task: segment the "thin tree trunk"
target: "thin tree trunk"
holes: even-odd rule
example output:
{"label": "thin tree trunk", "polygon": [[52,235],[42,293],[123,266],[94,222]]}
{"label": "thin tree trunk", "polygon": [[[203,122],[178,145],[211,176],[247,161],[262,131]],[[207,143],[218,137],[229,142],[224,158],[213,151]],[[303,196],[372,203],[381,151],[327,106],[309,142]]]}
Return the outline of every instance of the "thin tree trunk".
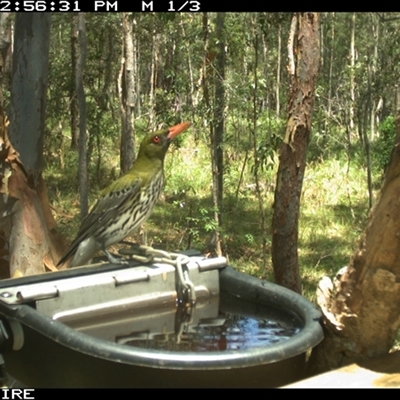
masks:
{"label": "thin tree trunk", "polygon": [[[70,119],[71,141],[71,149],[78,149],[79,133],[79,113],[77,97],[76,90],[76,85],[71,84],[70,93]],[[78,59],[78,15],[73,13],[71,16],[71,31],[70,35],[71,45],[71,62],[72,66],[71,70],[72,74],[72,82],[75,82]]]}
{"label": "thin tree trunk", "polygon": [[257,132],[258,110],[257,97],[258,87],[258,59],[259,61],[258,52],[258,38],[257,25],[255,20],[252,16],[253,34],[254,60],[254,69],[253,73],[254,79],[254,83],[252,107],[252,125],[250,130],[252,135],[254,166],[254,176],[259,209],[260,223],[262,234],[262,259],[263,261],[261,269],[266,270],[266,258],[267,248],[265,222],[265,218],[264,205],[261,187],[260,185],[259,168],[257,142]]}
{"label": "thin tree trunk", "polygon": [[3,93],[3,83],[6,70],[7,56],[9,52],[11,43],[11,28],[10,13],[0,13],[0,106],[3,107],[4,100]]}
{"label": "thin tree trunk", "polygon": [[216,58],[215,71],[215,98],[214,121],[214,128],[211,132],[212,168],[213,186],[212,193],[214,212],[214,221],[216,226],[213,241],[217,255],[221,256],[222,254],[220,229],[222,228],[222,218],[221,213],[223,198],[223,143],[224,121],[225,95],[224,83],[225,75],[225,58],[224,23],[225,13],[217,13],[216,22],[216,38],[218,42],[218,46]]}
{"label": "thin tree trunk", "polygon": [[278,28],[278,35],[277,56],[277,61],[276,82],[276,86],[275,90],[276,98],[276,118],[279,119],[280,113],[280,85],[281,63],[281,42],[282,28],[281,23],[279,23]]}
{"label": "thin tree trunk", "polygon": [[349,133],[348,139],[349,145],[352,141],[352,135],[354,134],[355,126],[354,118],[355,114],[355,27],[356,15],[354,12],[351,17],[351,30],[350,53],[350,93],[349,116],[349,130],[348,135]]}
{"label": "thin tree trunk", "polygon": [[133,119],[133,111],[135,103],[135,77],[133,76],[134,68],[134,50],[132,24],[130,20],[130,13],[122,13],[123,39],[123,46],[121,71],[120,90],[121,117],[122,133],[121,138],[120,159],[121,173],[124,173],[132,167],[135,156],[134,150]]}
{"label": "thin tree trunk", "polygon": [[[109,26],[104,34],[104,39],[102,47],[102,52],[101,59],[103,60],[101,64],[104,71],[103,85],[103,89],[100,95],[96,96],[96,101],[99,106],[99,115],[103,112],[107,112],[113,95],[114,74],[113,67],[114,62],[113,57],[113,52],[115,44],[114,30]],[[102,79],[101,74],[99,74],[99,81]],[[133,53],[129,56],[133,57]]]}
{"label": "thin tree trunk", "polygon": [[319,64],[319,13],[296,13],[292,19],[291,29],[288,42],[289,58],[288,68],[291,80],[287,124],[285,137],[280,147],[279,164],[274,202],[272,249],[272,258],[276,283],[301,293],[301,285],[298,262],[298,224],[301,192],[306,162],[306,155],[309,137],[310,137],[316,81]]}
{"label": "thin tree trunk", "polygon": [[362,134],[365,151],[367,167],[367,183],[369,198],[368,197],[369,203],[369,209],[372,209],[373,199],[372,174],[372,166],[370,150],[370,142],[368,132],[368,122],[369,112],[371,107],[370,100],[370,94],[368,94],[364,105],[363,116],[361,126],[362,124]]}
{"label": "thin tree trunk", "polygon": [[368,92],[366,98],[364,112],[363,124],[364,142],[366,156],[367,166],[367,181],[369,197],[369,209],[372,209],[373,199],[372,174],[372,165],[370,147],[370,137],[368,134],[368,118],[370,118],[371,136],[373,133],[373,129],[375,115],[374,114],[375,107],[373,101],[372,85],[373,75],[373,70],[369,62],[367,66],[368,72]]}
{"label": "thin tree trunk", "polygon": [[152,53],[150,71],[150,78],[149,107],[149,121],[150,125],[154,130],[155,126],[155,106],[156,108],[155,99],[156,80],[156,76],[158,49],[158,34],[154,26],[153,30]]}
{"label": "thin tree trunk", "polygon": [[[379,31],[379,21],[373,13],[371,16],[373,20],[374,51],[372,57],[372,63],[368,65],[370,72],[369,87],[375,82],[376,76],[376,72],[378,60]],[[371,102],[370,129],[370,140],[372,143],[375,139],[376,131],[376,114],[377,108],[375,104],[375,100],[372,92],[372,88],[370,88],[371,98],[372,96]]]}
{"label": "thin tree trunk", "polygon": [[324,55],[325,51],[324,32],[325,27],[324,24],[324,18],[320,18],[322,19],[322,22],[320,24],[320,30],[319,28],[320,36],[320,69],[323,70],[324,62],[325,62]]}
{"label": "thin tree trunk", "polygon": [[[208,30],[208,13],[204,12],[202,16],[203,42],[203,63],[200,76],[204,102],[206,110],[206,120],[209,121],[211,144],[210,148],[212,160],[212,179],[213,183],[212,190],[212,198],[214,206],[218,203],[218,199],[220,195],[218,192],[218,170],[216,170],[216,159],[217,147],[215,128],[216,119],[215,108],[213,113],[213,109],[210,97],[210,85],[212,88],[213,78],[215,76],[213,72],[212,65],[215,55],[215,53],[209,49]],[[220,239],[217,229],[213,232],[209,247],[218,254],[222,254]],[[214,211],[214,221],[218,229],[219,225],[216,215],[219,211],[217,207]]]}
{"label": "thin tree trunk", "polygon": [[141,118],[141,87],[140,83],[141,79],[140,72],[141,74],[140,65],[140,48],[139,37],[137,33],[137,28],[138,24],[139,14],[134,13],[132,21],[132,25],[134,44],[133,43],[134,59],[134,66],[135,88],[136,97],[135,102],[135,112],[136,118]]}
{"label": "thin tree trunk", "polygon": [[[190,100],[189,104],[192,108],[194,111],[194,109],[197,105],[195,95],[194,97],[195,89],[192,60],[190,43],[187,41],[185,41],[186,45],[186,53],[188,66],[190,85]],[[182,37],[186,37],[185,24],[183,23],[183,19],[181,19],[180,22],[180,28],[182,32]]]}
{"label": "thin tree trunk", "polygon": [[332,115],[332,83],[333,71],[334,55],[335,45],[334,47],[335,39],[335,13],[332,13],[331,32],[330,54],[329,65],[328,89],[327,110],[327,116],[324,122],[324,131],[323,135],[325,144],[327,140],[329,125],[331,121]]}
{"label": "thin tree trunk", "polygon": [[80,204],[80,214],[82,219],[88,214],[88,187],[87,164],[87,141],[86,118],[86,102],[83,81],[84,70],[86,59],[87,49],[86,38],[85,17],[85,13],[78,13],[78,23],[79,53],[77,61],[76,75],[75,78],[77,98],[79,109],[79,182]]}

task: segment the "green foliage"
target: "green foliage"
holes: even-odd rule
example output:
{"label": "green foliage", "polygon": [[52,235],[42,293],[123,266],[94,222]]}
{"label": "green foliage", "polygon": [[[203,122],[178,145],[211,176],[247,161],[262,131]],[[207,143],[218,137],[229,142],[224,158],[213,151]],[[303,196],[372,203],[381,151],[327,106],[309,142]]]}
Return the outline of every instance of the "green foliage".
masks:
{"label": "green foliage", "polygon": [[253,169],[257,165],[263,172],[266,170],[272,170],[278,161],[277,152],[285,131],[285,121],[281,119],[271,118],[265,113],[259,116],[260,127],[260,131],[262,131],[262,137],[259,141],[256,154],[257,160],[256,159],[253,165]]}
{"label": "green foliage", "polygon": [[380,136],[373,142],[373,159],[378,169],[383,174],[387,167],[389,163],[391,154],[394,144],[396,134],[395,127],[395,121],[394,117],[390,116],[382,122],[379,128]]}
{"label": "green foliage", "polygon": [[253,245],[254,245],[255,241],[254,237],[251,233],[247,233],[246,235],[245,233],[245,237],[247,241],[250,246]]}
{"label": "green foliage", "polygon": [[218,227],[213,217],[213,211],[207,208],[201,207],[198,210],[195,216],[187,216],[186,220],[188,228],[188,234],[193,238],[193,243],[199,245],[204,248],[204,244],[201,239],[203,233],[207,233],[215,231]]}

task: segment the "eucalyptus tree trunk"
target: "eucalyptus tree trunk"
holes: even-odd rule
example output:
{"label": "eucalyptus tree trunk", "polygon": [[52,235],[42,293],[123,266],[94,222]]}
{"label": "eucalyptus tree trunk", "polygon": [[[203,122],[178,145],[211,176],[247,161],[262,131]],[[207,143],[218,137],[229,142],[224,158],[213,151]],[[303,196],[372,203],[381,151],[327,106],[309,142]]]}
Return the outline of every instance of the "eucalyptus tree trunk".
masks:
{"label": "eucalyptus tree trunk", "polygon": [[280,85],[281,63],[281,38],[282,34],[281,23],[279,23],[278,28],[278,33],[277,54],[277,60],[276,81],[275,93],[276,99],[276,119],[279,119],[280,113]]}
{"label": "eucalyptus tree trunk", "polygon": [[266,258],[267,248],[265,222],[264,204],[260,182],[260,176],[259,172],[260,164],[258,160],[257,125],[258,117],[258,108],[259,110],[258,101],[258,68],[259,58],[258,54],[259,40],[259,36],[257,30],[257,24],[253,15],[252,18],[253,40],[254,56],[253,71],[254,83],[252,101],[252,125],[250,129],[252,140],[253,149],[254,167],[253,171],[259,211],[260,221],[260,226],[262,234],[262,261],[262,267],[264,271],[266,267]]}
{"label": "eucalyptus tree trunk", "polygon": [[275,279],[277,283],[295,291],[301,293],[301,285],[298,262],[298,225],[301,193],[306,163],[306,154],[310,135],[317,75],[319,64],[319,13],[294,13],[292,20],[288,44],[289,60],[288,69],[290,77],[290,89],[287,126],[284,139],[280,147],[279,164],[274,202],[272,246],[272,257]]}
{"label": "eucalyptus tree trunk", "polygon": [[135,145],[133,131],[133,121],[135,101],[135,87],[134,66],[134,55],[135,53],[131,17],[130,13],[122,13],[123,42],[123,46],[121,68],[119,90],[120,97],[121,119],[122,131],[120,153],[120,161],[121,173],[128,171],[132,166],[135,158],[134,149]]}
{"label": "eucalyptus tree trunk", "polygon": [[[71,84],[70,91],[70,104],[69,102],[70,110],[70,119],[71,141],[71,149],[77,149],[79,140],[79,113],[77,97],[76,89],[76,85]],[[72,77],[71,82],[75,82],[79,50],[78,45],[78,15],[74,13],[70,14],[71,20],[70,40],[71,44],[71,60],[72,68],[70,69]]]}
{"label": "eucalyptus tree trunk", "polygon": [[358,107],[359,111],[358,116],[359,135],[362,140],[362,144],[364,148],[366,159],[367,185],[368,189],[369,201],[369,209],[372,209],[373,199],[372,169],[371,152],[370,147],[370,139],[368,133],[368,125],[370,113],[371,105],[371,92],[369,87],[368,92],[365,96],[364,101],[360,101]]}
{"label": "eucalyptus tree trunk", "polygon": [[141,118],[141,77],[140,60],[141,62],[140,53],[140,39],[136,32],[138,32],[138,25],[140,22],[140,18],[138,13],[134,13],[132,17],[132,28],[135,32],[133,36],[134,41],[133,46],[134,44],[133,52],[134,50],[134,72],[133,74],[135,78],[135,94],[136,92],[135,101],[135,112],[136,118]]}
{"label": "eucalyptus tree trunk", "polygon": [[149,103],[149,122],[152,129],[155,129],[156,117],[155,112],[156,108],[155,99],[155,94],[157,82],[157,77],[156,79],[157,71],[157,64],[159,52],[159,44],[160,36],[155,26],[153,28],[152,53],[151,59],[150,74]]}
{"label": "eucalyptus tree trunk", "polygon": [[333,66],[334,62],[335,46],[334,47],[335,39],[335,14],[333,11],[332,16],[331,25],[330,50],[329,65],[328,88],[327,111],[327,115],[324,121],[324,131],[323,135],[324,139],[324,143],[326,143],[328,135],[329,124],[332,118],[332,95],[333,97],[332,88]]}
{"label": "eucalyptus tree trunk", "polygon": [[[373,110],[375,109],[373,102],[372,84],[373,84],[372,80],[374,79],[373,74],[372,67],[369,63],[367,66],[368,84],[368,92],[366,98],[364,110],[363,127],[363,138],[366,157],[367,169],[367,182],[369,198],[369,209],[372,209],[373,199],[372,167],[371,152],[371,147],[370,145],[371,141],[370,137],[373,135],[373,130],[374,122],[373,124],[374,114]],[[370,132],[371,136],[368,133],[368,121],[369,119],[371,131]]]}
{"label": "eucalyptus tree trunk", "polygon": [[80,200],[80,215],[82,220],[87,215],[88,211],[88,185],[87,162],[87,141],[86,118],[86,101],[83,82],[84,69],[86,61],[87,49],[85,19],[85,13],[78,13],[78,28],[79,50],[76,67],[75,76],[76,91],[79,110],[79,169],[78,173]]}
{"label": "eucalyptus tree trunk", "polygon": [[[18,13],[15,20],[15,33],[13,61],[13,71],[11,88],[10,127],[10,144],[7,129],[7,123],[1,109],[0,114],[0,140],[3,151],[0,157],[0,166],[3,178],[0,184],[2,215],[10,217],[7,223],[3,220],[2,228],[8,241],[8,248],[1,251],[3,257],[4,250],[8,250],[9,272],[11,277],[30,275],[44,272],[46,267],[52,270],[64,248],[62,240],[55,230],[56,224],[51,212],[46,189],[42,177],[44,132],[50,34],[50,13]],[[7,205],[14,203],[10,213]]]}
{"label": "eucalyptus tree trunk", "polygon": [[216,18],[216,39],[218,43],[215,67],[215,105],[213,126],[211,130],[212,172],[213,182],[212,193],[214,212],[214,220],[216,228],[213,233],[214,235],[213,241],[216,253],[220,256],[222,255],[220,229],[222,226],[222,220],[221,213],[223,198],[223,139],[224,125],[225,91],[224,87],[225,73],[225,34],[224,25],[225,13],[218,12]]}
{"label": "eucalyptus tree trunk", "polygon": [[[379,33],[379,19],[374,15],[376,14],[371,14],[371,18],[373,19],[373,24],[372,28],[373,30],[374,46],[374,50],[372,56],[372,62],[368,65],[369,71],[369,87],[375,82],[376,78],[377,67],[378,61]],[[376,131],[376,123],[377,119],[376,116],[377,108],[375,100],[376,96],[370,89],[371,97],[371,101],[370,126],[370,140],[372,143],[375,139]]]}
{"label": "eucalyptus tree trunk", "polygon": [[13,66],[11,108],[10,119],[12,123],[10,127],[10,136],[15,147],[20,155],[28,174],[32,174],[34,184],[37,184],[41,175],[43,166],[43,149],[45,118],[46,94],[48,70],[48,60],[50,37],[50,14],[36,14],[29,16],[25,14],[18,14],[15,25],[15,40]]}
{"label": "eucalyptus tree trunk", "polygon": [[[186,52],[189,76],[190,88],[190,105],[194,112],[194,108],[197,107],[197,99],[195,96],[195,86],[193,69],[192,54],[191,46],[189,42],[190,41],[185,41],[186,47],[185,54]],[[182,19],[180,21],[180,28],[182,32],[182,37],[186,37],[186,33],[185,26]]]}
{"label": "eucalyptus tree trunk", "polygon": [[[202,14],[202,28],[203,50],[203,58],[202,67],[200,72],[199,83],[201,86],[203,94],[203,106],[205,110],[205,126],[209,125],[211,143],[210,147],[212,162],[212,182],[213,182],[211,195],[214,207],[217,202],[218,196],[217,188],[214,182],[217,182],[217,179],[214,179],[214,175],[218,172],[214,170],[215,161],[214,150],[215,143],[212,142],[215,140],[214,124],[215,114],[213,116],[212,99],[210,94],[213,80],[213,72],[212,63],[215,53],[210,50],[209,45],[209,31],[208,24],[209,20],[207,11]],[[218,249],[216,246],[220,245],[217,234],[214,231],[210,243],[210,251],[221,252],[221,248]],[[218,222],[214,223],[218,226]]]}
{"label": "eucalyptus tree trunk", "polygon": [[7,60],[7,56],[9,52],[11,45],[11,22],[10,13],[0,13],[0,106],[3,106],[4,101],[3,94],[3,83],[6,70]]}
{"label": "eucalyptus tree trunk", "polygon": [[356,14],[352,12],[351,21],[351,29],[350,52],[350,93],[349,116],[349,122],[348,139],[349,145],[352,141],[352,135],[354,134],[355,126],[354,118],[355,116],[355,30]]}

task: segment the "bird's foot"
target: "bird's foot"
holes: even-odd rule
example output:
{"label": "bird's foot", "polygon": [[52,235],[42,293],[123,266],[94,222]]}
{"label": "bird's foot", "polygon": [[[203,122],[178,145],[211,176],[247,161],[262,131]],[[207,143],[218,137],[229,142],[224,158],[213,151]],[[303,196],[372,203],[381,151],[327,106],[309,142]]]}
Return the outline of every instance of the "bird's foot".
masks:
{"label": "bird's foot", "polygon": [[129,265],[129,261],[127,259],[123,258],[116,257],[111,254],[111,253],[104,249],[103,250],[107,257],[109,262],[112,264],[125,265]]}

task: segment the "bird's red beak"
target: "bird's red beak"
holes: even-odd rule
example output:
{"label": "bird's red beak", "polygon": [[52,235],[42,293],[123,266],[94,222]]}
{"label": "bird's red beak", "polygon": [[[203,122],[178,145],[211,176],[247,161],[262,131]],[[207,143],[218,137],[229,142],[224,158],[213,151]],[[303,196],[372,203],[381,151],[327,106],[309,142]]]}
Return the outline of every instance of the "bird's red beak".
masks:
{"label": "bird's red beak", "polygon": [[169,129],[169,133],[167,137],[170,141],[181,133],[185,131],[191,125],[190,122],[184,122],[179,124],[178,124],[170,128]]}

